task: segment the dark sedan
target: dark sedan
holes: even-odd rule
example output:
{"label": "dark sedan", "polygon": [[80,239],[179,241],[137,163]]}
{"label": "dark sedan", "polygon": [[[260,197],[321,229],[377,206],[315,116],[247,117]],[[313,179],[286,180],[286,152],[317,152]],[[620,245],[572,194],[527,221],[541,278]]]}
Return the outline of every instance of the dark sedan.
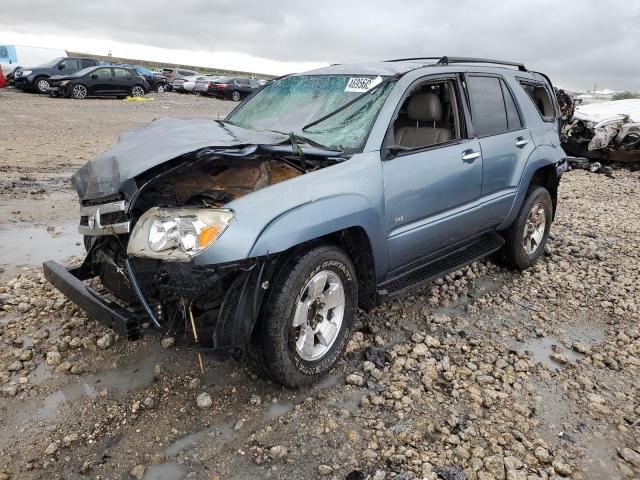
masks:
{"label": "dark sedan", "polygon": [[238,101],[252,94],[262,86],[256,81],[252,79],[244,77],[220,77],[215,82],[211,82],[207,90],[202,94],[210,95],[218,98],[229,99],[236,101]]}
{"label": "dark sedan", "polygon": [[151,90],[146,80],[132,68],[104,66],[87,68],[67,76],[54,76],[50,78],[51,84],[49,91],[52,96],[63,96],[78,99],[101,96],[118,97],[142,97]]}

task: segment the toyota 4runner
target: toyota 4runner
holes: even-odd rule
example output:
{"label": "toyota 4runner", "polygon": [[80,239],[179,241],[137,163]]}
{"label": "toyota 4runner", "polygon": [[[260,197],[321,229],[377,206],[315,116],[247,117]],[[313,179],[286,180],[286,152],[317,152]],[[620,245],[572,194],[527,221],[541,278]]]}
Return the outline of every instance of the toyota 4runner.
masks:
{"label": "toyota 4runner", "polygon": [[559,113],[550,79],[519,64],[492,60],[446,57],[405,59],[368,64],[337,65],[273,80],[238,106],[224,121],[161,119],[121,136],[117,145],[80,168],[72,177],[81,203],[79,232],[84,235],[88,252],[81,266],[68,270],[50,260],[43,265],[46,278],[87,313],[129,338],[135,338],[145,322],[167,333],[181,331],[192,337],[197,348],[245,347],[249,361],[260,374],[287,386],[298,387],[315,381],[336,363],[347,343],[358,306],[366,310],[385,297],[392,297],[495,252],[514,268],[525,269],[541,257],[556,208],[558,183],[567,163],[559,139]]}

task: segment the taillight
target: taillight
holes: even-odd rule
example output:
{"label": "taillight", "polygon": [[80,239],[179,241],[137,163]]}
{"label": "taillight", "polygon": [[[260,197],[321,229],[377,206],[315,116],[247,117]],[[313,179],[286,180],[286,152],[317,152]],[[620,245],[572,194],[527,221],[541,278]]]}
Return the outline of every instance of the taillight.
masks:
{"label": "taillight", "polygon": [[227,84],[217,83],[213,85],[214,90],[215,89],[223,89],[227,87]]}

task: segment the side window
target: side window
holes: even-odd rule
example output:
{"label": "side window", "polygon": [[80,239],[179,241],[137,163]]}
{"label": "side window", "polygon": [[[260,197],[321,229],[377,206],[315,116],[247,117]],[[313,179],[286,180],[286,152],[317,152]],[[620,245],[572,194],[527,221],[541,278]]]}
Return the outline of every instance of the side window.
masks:
{"label": "side window", "polygon": [[61,61],[58,66],[59,70],[64,70],[68,72],[72,72],[77,70],[79,69],[78,64],[78,60],[76,59],[68,59]]}
{"label": "side window", "polygon": [[249,83],[247,79],[245,78],[238,78],[236,81],[237,84],[240,85],[249,85]]}
{"label": "side window", "polygon": [[469,76],[467,82],[470,96],[472,121],[477,135],[482,136],[494,135],[508,131],[507,117],[500,79],[495,77],[475,76]]}
{"label": "side window", "polygon": [[500,80],[506,110],[507,120],[507,125],[509,130],[517,130],[523,127],[512,95],[509,89],[504,80]]}
{"label": "side window", "polygon": [[5,46],[0,46],[0,58],[8,58],[8,48]]}
{"label": "side window", "polygon": [[126,70],[122,69],[114,69],[116,79],[117,78],[129,78],[131,77],[130,73]]}
{"label": "side window", "polygon": [[81,59],[81,66],[83,69],[86,68],[97,65],[95,64],[97,63],[93,60],[89,59]]}
{"label": "side window", "polygon": [[112,73],[110,68],[102,68],[95,70],[92,75],[96,75],[98,79],[111,79],[112,77]]}
{"label": "side window", "polygon": [[415,149],[427,147],[444,143],[461,138],[460,120],[458,113],[458,100],[456,84],[455,80],[442,80],[423,83],[413,88],[402,104],[392,125],[393,129],[394,145],[408,149]]}
{"label": "side window", "polygon": [[535,105],[544,121],[551,122],[555,121],[555,112],[549,92],[546,87],[540,84],[532,83],[533,82],[520,81],[520,84]]}

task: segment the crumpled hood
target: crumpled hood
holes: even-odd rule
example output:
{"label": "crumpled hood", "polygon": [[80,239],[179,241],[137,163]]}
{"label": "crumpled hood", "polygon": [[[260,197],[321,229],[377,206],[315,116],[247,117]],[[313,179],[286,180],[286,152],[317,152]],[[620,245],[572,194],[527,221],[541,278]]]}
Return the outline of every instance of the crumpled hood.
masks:
{"label": "crumpled hood", "polygon": [[170,118],[160,118],[142,127],[122,134],[115,146],[88,162],[72,176],[72,181],[78,193],[80,200],[95,199],[119,193],[122,184],[148,170],[185,154],[207,147],[237,147],[251,145],[273,145],[282,143],[289,139],[287,135],[271,132],[250,130],[213,120],[185,120]]}

